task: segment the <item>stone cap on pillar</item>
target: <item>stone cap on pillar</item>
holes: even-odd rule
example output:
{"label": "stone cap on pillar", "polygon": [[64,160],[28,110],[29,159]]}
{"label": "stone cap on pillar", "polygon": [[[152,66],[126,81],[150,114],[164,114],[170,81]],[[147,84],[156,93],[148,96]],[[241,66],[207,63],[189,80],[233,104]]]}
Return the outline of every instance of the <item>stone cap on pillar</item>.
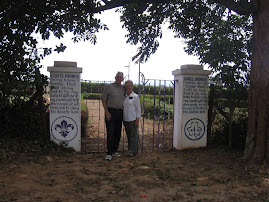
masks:
{"label": "stone cap on pillar", "polygon": [[209,70],[204,70],[202,65],[186,64],[188,65],[182,65],[180,69],[174,70],[172,73],[172,75],[180,75],[184,74],[189,75],[207,75],[211,74],[211,71]]}
{"label": "stone cap on pillar", "polygon": [[82,73],[82,68],[77,67],[77,62],[63,61],[54,61],[54,66],[49,66],[47,67],[47,71],[52,72],[57,72],[61,73],[59,72],[72,73]]}

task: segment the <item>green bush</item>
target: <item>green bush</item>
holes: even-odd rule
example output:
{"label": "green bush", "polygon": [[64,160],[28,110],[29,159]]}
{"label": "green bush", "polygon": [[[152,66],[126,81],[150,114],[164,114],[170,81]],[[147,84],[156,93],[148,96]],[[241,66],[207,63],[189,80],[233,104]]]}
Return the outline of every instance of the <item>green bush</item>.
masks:
{"label": "green bush", "polygon": [[90,93],[84,92],[82,93],[83,99],[100,100],[102,95],[103,94],[95,93]]}
{"label": "green bush", "polygon": [[[145,94],[152,95],[158,95],[160,90],[160,94],[173,95],[174,93],[174,88],[172,87],[166,87],[160,86],[162,87],[157,86],[147,85],[142,85],[138,86],[136,83],[133,87],[133,91],[136,93],[139,93],[138,90],[139,92],[138,88],[140,88],[140,93],[143,94],[144,94],[145,91]],[[81,92],[84,93],[84,92],[89,93],[102,93],[105,86],[106,85],[107,85],[112,82],[95,83],[89,82],[81,82]]]}
{"label": "green bush", "polygon": [[[45,124],[46,123],[41,123],[40,119],[41,115],[38,104],[34,103],[33,105],[29,105],[28,103],[25,103],[21,105],[15,105],[3,108],[2,109],[0,113],[1,136],[4,137],[19,137],[27,139],[32,139],[32,140],[41,138],[43,139],[45,135],[48,140],[49,138],[49,130],[45,131],[41,130],[43,124]],[[47,121],[48,123],[48,118]]]}
{"label": "green bush", "polygon": [[144,106],[144,114],[146,118],[154,119],[152,118],[158,119],[159,116],[162,120],[164,118],[167,119],[171,119],[173,116],[173,106],[169,105],[165,105],[161,103],[160,106],[158,102],[157,103],[156,101],[154,106],[154,102],[149,101],[145,101],[143,106],[142,102],[141,101],[142,108],[142,110]]}
{"label": "green bush", "polygon": [[[161,86],[163,87],[155,86],[156,87],[148,85],[142,86],[144,85],[137,86],[139,85],[134,85],[133,90],[134,92],[138,93],[139,91],[138,87],[139,88],[140,86],[140,93],[142,94],[146,93],[144,94],[151,95],[156,95],[161,94],[161,95],[165,94],[168,95],[172,95],[173,97],[174,92],[174,88],[172,87],[165,87]],[[160,94],[159,92],[160,90]]]}
{"label": "green bush", "polygon": [[85,82],[81,82],[81,92],[84,93],[84,92],[89,93],[102,93],[105,85],[109,84],[110,82],[105,83],[103,82],[104,83],[99,83]]}
{"label": "green bush", "polygon": [[230,113],[232,112],[233,117],[231,122],[232,128],[232,145],[229,145],[234,148],[243,149],[245,144],[245,141],[247,133],[247,123],[248,115],[247,102],[248,90],[247,88],[227,89],[220,85],[211,85],[210,92],[212,89],[212,94],[210,96],[213,102],[212,107],[212,118],[211,135],[208,136],[208,140],[209,144],[218,144],[225,145],[229,144],[229,129]]}
{"label": "green bush", "polygon": [[144,98],[146,100],[144,101],[149,101],[151,100],[153,102],[155,98],[155,103],[158,103],[160,99],[160,102],[164,102],[164,100],[166,104],[173,104],[173,97],[175,96],[171,95],[159,95],[161,96],[157,95],[152,95],[144,94],[146,95],[141,95],[140,97],[140,101],[142,104]]}
{"label": "green bush", "polygon": [[[247,132],[247,127],[248,117],[242,115],[245,113],[241,112],[246,110],[237,108],[235,112],[235,115],[232,124],[232,134],[233,132],[232,141],[232,147],[235,148],[243,150],[244,149]],[[227,120],[220,114],[216,114],[212,125],[212,132],[211,130],[212,137],[210,137],[210,139],[209,144],[226,145],[228,145],[229,139],[229,124]]]}

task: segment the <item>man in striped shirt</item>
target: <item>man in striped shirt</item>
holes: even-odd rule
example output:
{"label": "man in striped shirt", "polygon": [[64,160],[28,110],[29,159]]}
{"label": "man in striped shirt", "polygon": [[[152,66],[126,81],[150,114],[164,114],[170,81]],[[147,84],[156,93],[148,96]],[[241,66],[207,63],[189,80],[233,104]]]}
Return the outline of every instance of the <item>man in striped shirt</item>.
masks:
{"label": "man in striped shirt", "polygon": [[105,112],[105,118],[107,133],[107,155],[105,159],[107,160],[111,160],[113,155],[115,157],[120,157],[120,155],[117,151],[118,149],[121,136],[122,123],[123,119],[123,102],[125,98],[125,87],[120,83],[124,80],[122,72],[117,72],[117,73],[115,77],[115,82],[105,86],[102,96],[102,102]]}

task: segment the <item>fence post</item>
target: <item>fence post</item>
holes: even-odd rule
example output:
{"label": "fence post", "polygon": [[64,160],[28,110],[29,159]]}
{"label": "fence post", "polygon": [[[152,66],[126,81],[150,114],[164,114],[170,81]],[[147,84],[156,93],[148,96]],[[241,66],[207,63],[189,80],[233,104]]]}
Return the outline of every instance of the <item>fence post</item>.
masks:
{"label": "fence post", "polygon": [[71,62],[55,61],[53,67],[48,67],[47,69],[50,73],[50,139],[58,144],[65,143],[67,147],[72,147],[76,151],[81,152],[81,90],[80,75],[82,72],[82,68],[78,68],[76,62]]}
{"label": "fence post", "polygon": [[208,100],[208,75],[212,72],[208,70],[203,70],[203,65],[184,65],[180,68],[172,72],[174,76],[175,84],[175,92],[174,115],[174,126],[173,143],[173,147],[180,150],[190,148],[194,148],[205,147],[207,144],[207,130]]}

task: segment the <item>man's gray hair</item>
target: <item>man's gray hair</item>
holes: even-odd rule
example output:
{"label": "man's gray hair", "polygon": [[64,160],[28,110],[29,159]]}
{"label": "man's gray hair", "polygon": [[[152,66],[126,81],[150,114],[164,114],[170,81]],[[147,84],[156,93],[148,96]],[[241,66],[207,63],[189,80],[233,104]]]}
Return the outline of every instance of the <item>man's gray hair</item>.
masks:
{"label": "man's gray hair", "polygon": [[124,75],[123,72],[118,71],[116,75],[116,77],[119,73],[120,74]]}

